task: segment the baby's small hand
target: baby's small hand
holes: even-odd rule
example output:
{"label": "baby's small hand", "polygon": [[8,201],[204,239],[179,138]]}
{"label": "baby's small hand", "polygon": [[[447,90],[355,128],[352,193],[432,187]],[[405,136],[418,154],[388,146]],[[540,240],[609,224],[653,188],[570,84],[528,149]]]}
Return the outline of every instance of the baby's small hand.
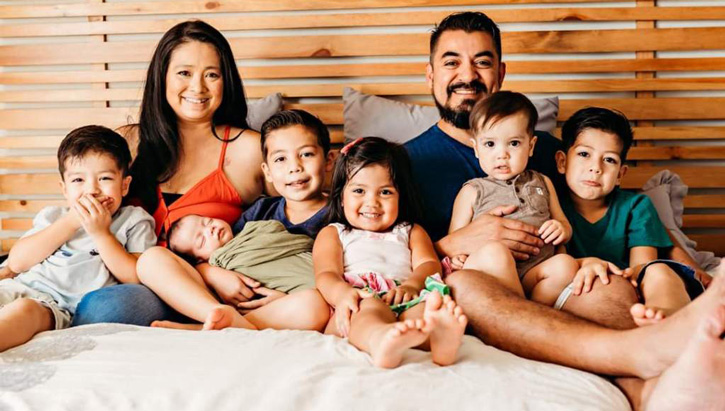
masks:
{"label": "baby's small hand", "polygon": [[561,244],[567,240],[567,234],[563,224],[560,221],[553,219],[547,221],[539,228],[538,233],[541,238],[546,244],[550,244],[557,245]]}
{"label": "baby's small hand", "polygon": [[349,291],[338,301],[335,307],[335,322],[338,330],[343,338],[347,337],[349,333],[350,323],[352,314],[358,312],[359,308],[359,302],[361,297],[357,290],[351,287],[350,287]]}
{"label": "baby's small hand", "polygon": [[468,255],[464,254],[459,254],[450,259],[451,267],[454,270],[459,270],[463,269],[465,262],[467,259]]}
{"label": "baby's small hand", "polygon": [[418,290],[409,285],[403,284],[386,293],[383,297],[384,302],[389,305],[395,305],[408,302],[418,296]]}

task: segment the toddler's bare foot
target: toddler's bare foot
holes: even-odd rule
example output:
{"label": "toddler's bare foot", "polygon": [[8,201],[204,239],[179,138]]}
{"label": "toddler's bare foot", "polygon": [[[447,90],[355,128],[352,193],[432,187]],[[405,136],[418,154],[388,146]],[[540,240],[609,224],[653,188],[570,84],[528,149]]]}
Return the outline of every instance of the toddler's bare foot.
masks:
{"label": "toddler's bare foot", "polygon": [[630,313],[636,325],[640,327],[650,325],[659,322],[667,317],[666,312],[662,309],[654,307],[648,307],[640,303],[638,303],[633,305],[630,309]]}
{"label": "toddler's bare foot", "polygon": [[430,336],[431,353],[433,362],[439,365],[449,365],[455,362],[456,357],[467,323],[467,318],[463,313],[461,308],[454,302],[450,296],[441,297],[441,295],[436,291],[428,295],[425,305],[424,318],[427,322],[431,324],[432,330]]}
{"label": "toddler's bare foot", "polygon": [[383,368],[393,368],[398,366],[402,360],[403,355],[406,350],[418,346],[428,338],[430,331],[427,326],[425,320],[421,319],[415,320],[407,320],[393,323],[371,335],[370,348],[370,353],[376,366]]}
{"label": "toddler's bare foot", "polygon": [[235,308],[228,305],[220,305],[212,310],[208,315],[203,325],[203,330],[219,330],[230,327],[237,328],[256,329],[256,327],[242,316]]}
{"label": "toddler's bare foot", "polygon": [[703,318],[694,334],[682,353],[672,366],[667,369],[660,377],[650,396],[645,409],[656,411],[676,411],[725,410],[725,396],[721,393],[725,383],[725,342],[721,339],[725,331],[725,305],[721,304]]}
{"label": "toddler's bare foot", "polygon": [[151,323],[150,327],[161,328],[177,329],[192,330],[202,330],[202,324],[188,324],[169,321],[165,321],[158,320],[160,321],[155,321]]}

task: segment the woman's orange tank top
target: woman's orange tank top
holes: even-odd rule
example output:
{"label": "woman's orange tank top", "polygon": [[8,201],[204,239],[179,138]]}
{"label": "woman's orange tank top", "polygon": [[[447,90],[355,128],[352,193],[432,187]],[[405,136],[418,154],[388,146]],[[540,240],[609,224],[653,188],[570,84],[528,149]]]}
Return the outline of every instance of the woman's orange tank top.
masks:
{"label": "woman's orange tank top", "polygon": [[194,214],[221,219],[232,225],[240,218],[242,210],[242,199],[223,171],[223,165],[231,127],[227,127],[224,134],[224,140],[217,168],[197,183],[168,207],[165,202],[161,190],[157,185],[157,192],[159,204],[153,215],[156,225],[156,233],[159,238],[158,245],[166,247],[164,236],[159,236],[162,232],[166,233],[173,223],[187,215]]}

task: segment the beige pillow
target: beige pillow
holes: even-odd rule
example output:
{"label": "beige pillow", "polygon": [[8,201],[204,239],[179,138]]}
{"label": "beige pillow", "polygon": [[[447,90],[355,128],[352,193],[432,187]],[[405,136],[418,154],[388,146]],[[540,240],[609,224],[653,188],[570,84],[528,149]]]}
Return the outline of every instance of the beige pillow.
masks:
{"label": "beige pillow", "polygon": [[[397,101],[373,95],[368,95],[346,86],[343,93],[344,109],[344,134],[346,141],[360,137],[373,136],[385,138],[386,140],[402,144],[416,137],[429,128],[440,119],[438,109],[434,106],[424,106]],[[532,99],[539,115],[536,130],[545,131],[550,133],[555,129],[559,108],[559,101],[557,96],[552,98]]]}

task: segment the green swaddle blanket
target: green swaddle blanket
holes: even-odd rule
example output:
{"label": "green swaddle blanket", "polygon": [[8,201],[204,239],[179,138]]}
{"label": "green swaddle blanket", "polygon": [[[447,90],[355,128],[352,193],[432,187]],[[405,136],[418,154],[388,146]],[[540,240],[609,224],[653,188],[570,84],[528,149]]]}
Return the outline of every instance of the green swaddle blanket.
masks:
{"label": "green swaddle blanket", "polygon": [[244,274],[258,281],[268,288],[289,293],[293,291],[314,288],[315,284],[311,252],[314,240],[305,235],[289,233],[281,222],[273,220],[247,222],[244,229],[225,245],[213,252],[209,260],[209,264]]}

